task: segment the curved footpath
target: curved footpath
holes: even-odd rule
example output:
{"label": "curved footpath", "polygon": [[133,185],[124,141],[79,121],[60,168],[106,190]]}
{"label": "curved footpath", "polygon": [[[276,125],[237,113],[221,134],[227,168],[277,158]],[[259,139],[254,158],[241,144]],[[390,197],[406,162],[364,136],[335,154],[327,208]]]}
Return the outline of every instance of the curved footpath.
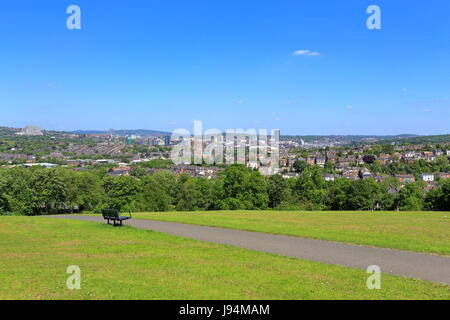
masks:
{"label": "curved footpath", "polygon": [[[365,270],[368,266],[375,265],[379,266],[382,273],[443,283],[450,285],[450,257],[405,251],[347,244],[335,242],[269,234],[220,228],[138,219],[133,219],[124,222],[124,224],[137,228],[157,231],[176,236],[180,236],[213,243],[230,245],[242,248],[281,255],[324,263]],[[50,218],[60,218],[94,222],[105,223],[104,219],[100,216],[90,216],[58,215]]]}

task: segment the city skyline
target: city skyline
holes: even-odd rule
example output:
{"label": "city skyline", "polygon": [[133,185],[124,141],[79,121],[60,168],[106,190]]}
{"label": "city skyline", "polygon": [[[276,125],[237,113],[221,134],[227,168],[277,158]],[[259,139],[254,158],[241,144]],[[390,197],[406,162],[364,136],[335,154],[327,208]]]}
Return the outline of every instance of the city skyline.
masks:
{"label": "city skyline", "polygon": [[[194,129],[192,120],[203,120],[205,128],[280,129],[283,135],[387,135],[408,134],[431,135],[448,133],[450,85],[447,77],[450,73],[448,32],[450,28],[446,15],[450,4],[444,1],[426,2],[350,1],[341,4],[326,0],[320,5],[311,1],[258,1],[215,3],[200,0],[193,3],[175,2],[171,4],[131,2],[126,7],[107,1],[76,1],[82,12],[81,30],[68,30],[66,26],[66,9],[74,1],[46,2],[20,1],[4,4],[0,16],[0,33],[5,50],[0,51],[0,108],[2,119],[0,125],[20,128],[31,125],[58,131],[126,129],[145,129],[171,132],[178,128]],[[382,30],[370,30],[366,27],[367,7],[373,3],[381,7]]]}

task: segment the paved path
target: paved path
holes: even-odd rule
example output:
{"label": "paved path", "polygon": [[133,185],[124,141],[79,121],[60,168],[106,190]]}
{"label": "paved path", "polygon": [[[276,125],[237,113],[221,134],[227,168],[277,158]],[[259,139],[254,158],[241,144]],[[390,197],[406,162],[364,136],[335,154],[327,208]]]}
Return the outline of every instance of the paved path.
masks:
{"label": "paved path", "polygon": [[[232,245],[238,247],[319,262],[366,270],[369,265],[378,265],[383,273],[450,284],[450,257],[371,247],[345,244],[336,242],[317,240],[287,236],[274,235],[261,233],[211,227],[138,219],[132,219],[123,223],[137,228],[153,230],[176,236],[180,236],[213,243]],[[105,223],[102,217],[92,216],[61,215],[51,217]]]}

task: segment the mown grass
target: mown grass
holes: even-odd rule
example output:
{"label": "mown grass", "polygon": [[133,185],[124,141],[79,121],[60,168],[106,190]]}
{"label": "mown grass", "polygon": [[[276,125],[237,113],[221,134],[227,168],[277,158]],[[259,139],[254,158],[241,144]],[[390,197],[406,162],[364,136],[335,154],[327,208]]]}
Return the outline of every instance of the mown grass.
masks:
{"label": "mown grass", "polygon": [[[450,286],[382,274],[382,290],[368,290],[366,285],[367,274],[363,271],[241,249],[229,246],[212,244],[129,227],[117,228],[104,224],[39,217],[0,217],[0,299],[240,299],[450,299]],[[80,266],[82,279],[81,290],[67,290],[66,283],[68,276],[65,271],[70,264]]]}
{"label": "mown grass", "polygon": [[444,212],[309,212],[245,211],[232,211],[212,212],[177,212],[155,213],[133,213],[134,218],[176,222],[261,232],[294,236],[372,246],[446,255],[450,255],[450,212]]}

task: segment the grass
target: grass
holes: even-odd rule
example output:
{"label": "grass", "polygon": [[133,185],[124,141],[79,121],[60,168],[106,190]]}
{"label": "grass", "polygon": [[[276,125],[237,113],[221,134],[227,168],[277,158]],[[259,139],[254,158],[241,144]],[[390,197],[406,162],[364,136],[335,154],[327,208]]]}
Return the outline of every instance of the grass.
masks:
{"label": "grass", "polygon": [[[217,299],[450,299],[450,286],[382,274],[382,290],[368,290],[366,285],[367,274],[363,271],[241,249],[229,246],[212,244],[129,227],[117,228],[104,224],[39,217],[0,217],[0,299]],[[81,290],[68,290],[66,286],[66,268],[70,265],[80,266],[82,279]]]}
{"label": "grass", "polygon": [[444,212],[293,212],[260,211],[225,211],[221,212],[177,212],[155,213],[133,213],[134,218],[176,222],[270,233],[342,242],[363,245],[445,255],[450,255],[450,212]]}

